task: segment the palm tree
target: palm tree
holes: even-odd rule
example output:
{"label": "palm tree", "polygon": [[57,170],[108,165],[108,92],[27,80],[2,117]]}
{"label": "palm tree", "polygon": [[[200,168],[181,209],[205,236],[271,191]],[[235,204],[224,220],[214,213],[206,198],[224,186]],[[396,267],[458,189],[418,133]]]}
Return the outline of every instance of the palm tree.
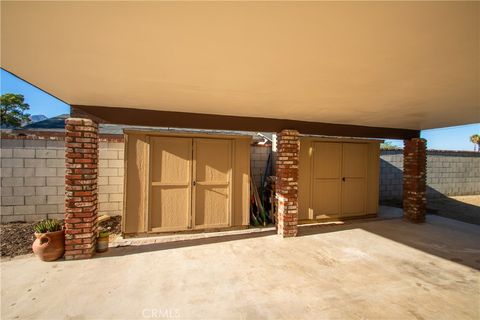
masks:
{"label": "palm tree", "polygon": [[470,137],[470,141],[474,144],[474,151],[480,151],[480,136],[479,134],[475,134]]}

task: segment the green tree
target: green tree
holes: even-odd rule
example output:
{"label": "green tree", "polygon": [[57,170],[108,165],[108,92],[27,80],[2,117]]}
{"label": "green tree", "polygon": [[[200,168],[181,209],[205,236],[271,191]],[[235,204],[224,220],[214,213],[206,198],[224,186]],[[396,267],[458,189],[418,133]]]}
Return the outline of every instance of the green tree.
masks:
{"label": "green tree", "polygon": [[395,145],[390,141],[387,141],[383,143],[382,142],[380,146],[381,150],[396,150],[401,149]]}
{"label": "green tree", "polygon": [[480,151],[480,136],[479,134],[475,134],[470,137],[470,141],[474,144],[474,151]]}
{"label": "green tree", "polygon": [[29,108],[28,104],[24,102],[24,96],[20,94],[7,93],[0,96],[1,108],[1,125],[9,127],[19,127],[26,122],[30,122],[30,114],[26,113]]}

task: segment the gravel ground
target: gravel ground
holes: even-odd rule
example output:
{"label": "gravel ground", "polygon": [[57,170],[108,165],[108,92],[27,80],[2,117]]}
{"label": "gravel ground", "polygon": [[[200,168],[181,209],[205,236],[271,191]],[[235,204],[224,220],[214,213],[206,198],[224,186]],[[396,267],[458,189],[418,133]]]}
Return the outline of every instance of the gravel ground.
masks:
{"label": "gravel ground", "polygon": [[1,256],[3,257],[7,256],[12,257],[32,253],[31,247],[34,240],[34,234],[33,227],[36,223],[8,223],[6,224],[1,224],[0,227]]}
{"label": "gravel ground", "polygon": [[[0,232],[1,254],[2,257],[14,257],[20,255],[29,254],[33,252],[31,247],[35,238],[33,228],[36,222],[29,223],[23,222],[13,222],[15,223],[0,224]],[[115,216],[106,221],[100,223],[100,227],[109,228],[111,234],[117,235],[121,233],[121,216]]]}

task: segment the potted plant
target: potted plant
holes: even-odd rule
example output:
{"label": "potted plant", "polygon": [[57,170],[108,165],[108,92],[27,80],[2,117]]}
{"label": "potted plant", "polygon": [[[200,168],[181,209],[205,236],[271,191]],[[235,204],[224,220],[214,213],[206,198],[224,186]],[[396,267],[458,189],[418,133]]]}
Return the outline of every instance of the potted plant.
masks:
{"label": "potted plant", "polygon": [[64,252],[64,231],[60,221],[53,219],[48,219],[40,221],[36,224],[34,228],[36,240],[34,242],[32,246],[33,251],[41,260],[46,261],[53,261],[58,259],[63,256]]}
{"label": "potted plant", "polygon": [[105,252],[108,250],[109,242],[109,236],[110,234],[109,229],[111,228],[99,228],[99,232],[97,240],[96,249],[97,252],[102,253],[100,252]]}

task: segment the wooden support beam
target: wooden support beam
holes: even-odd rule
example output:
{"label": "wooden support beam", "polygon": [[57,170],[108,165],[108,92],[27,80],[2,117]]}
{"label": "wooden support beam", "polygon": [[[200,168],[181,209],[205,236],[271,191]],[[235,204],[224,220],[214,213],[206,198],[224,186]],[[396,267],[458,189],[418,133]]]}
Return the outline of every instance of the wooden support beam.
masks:
{"label": "wooden support beam", "polygon": [[231,130],[261,132],[279,132],[285,129],[297,130],[301,134],[357,137],[374,138],[403,139],[418,138],[421,131],[407,129],[375,127],[303,121],[269,118],[234,116],[166,111],[147,110],[130,108],[89,106],[72,105],[71,110],[71,117],[87,117],[101,123],[142,126],[168,127],[219,130]]}

